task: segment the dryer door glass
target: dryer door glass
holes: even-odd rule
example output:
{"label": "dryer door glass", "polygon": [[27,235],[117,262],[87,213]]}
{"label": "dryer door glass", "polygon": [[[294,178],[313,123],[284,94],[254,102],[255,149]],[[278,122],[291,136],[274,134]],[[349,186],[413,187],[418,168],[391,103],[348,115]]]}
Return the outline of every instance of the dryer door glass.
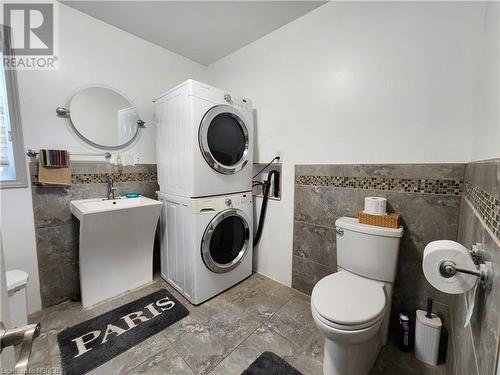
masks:
{"label": "dryer door glass", "polygon": [[203,259],[208,268],[213,271],[218,273],[227,272],[235,268],[241,261],[245,255],[249,247],[249,243],[250,233],[248,224],[245,218],[241,215],[239,210],[231,209],[223,212],[216,217],[208,226],[203,238],[202,247],[202,253]]}
{"label": "dryer door glass", "polygon": [[243,168],[248,161],[247,157],[249,145],[249,141],[248,130],[241,114],[233,107],[226,105],[218,105],[210,109],[205,115],[200,125],[199,134],[199,141],[201,150],[205,159],[212,168],[218,172],[225,174],[234,174]]}
{"label": "dryer door glass", "polygon": [[232,115],[225,113],[216,116],[212,121],[208,129],[207,139],[209,150],[217,161],[227,166],[233,166],[239,162],[243,156],[246,146],[246,139],[245,134],[237,119]]}

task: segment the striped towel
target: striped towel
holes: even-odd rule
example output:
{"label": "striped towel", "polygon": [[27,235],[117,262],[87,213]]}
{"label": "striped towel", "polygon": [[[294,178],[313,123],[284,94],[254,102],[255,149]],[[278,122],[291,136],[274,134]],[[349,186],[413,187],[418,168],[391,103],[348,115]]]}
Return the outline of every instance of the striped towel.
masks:
{"label": "striped towel", "polygon": [[41,163],[44,167],[53,168],[66,168],[70,166],[70,161],[69,152],[66,150],[57,150],[41,149],[39,152],[39,159]]}

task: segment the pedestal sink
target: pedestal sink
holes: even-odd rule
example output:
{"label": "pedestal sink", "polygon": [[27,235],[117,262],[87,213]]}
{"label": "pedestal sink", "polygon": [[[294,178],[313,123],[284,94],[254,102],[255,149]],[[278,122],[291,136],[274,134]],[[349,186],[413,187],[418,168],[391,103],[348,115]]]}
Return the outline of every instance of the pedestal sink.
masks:
{"label": "pedestal sink", "polygon": [[156,228],[161,209],[162,203],[158,201],[144,197],[107,200],[103,199],[88,199],[71,201],[71,212],[80,220],[79,259],[81,293],[83,307],[88,307],[132,289],[152,281],[153,246]]}

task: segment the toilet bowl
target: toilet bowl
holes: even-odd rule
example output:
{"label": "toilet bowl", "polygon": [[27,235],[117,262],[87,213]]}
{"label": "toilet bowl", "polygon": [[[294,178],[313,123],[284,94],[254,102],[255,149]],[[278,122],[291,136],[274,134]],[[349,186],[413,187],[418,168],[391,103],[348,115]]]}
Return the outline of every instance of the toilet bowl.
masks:
{"label": "toilet bowl", "polygon": [[380,330],[384,316],[386,300],[383,283],[369,280],[345,271],[339,271],[320,280],[314,287],[311,298],[311,310],[315,324],[325,337],[325,344],[323,370],[325,375],[359,375],[368,374],[376,359],[382,343]]}

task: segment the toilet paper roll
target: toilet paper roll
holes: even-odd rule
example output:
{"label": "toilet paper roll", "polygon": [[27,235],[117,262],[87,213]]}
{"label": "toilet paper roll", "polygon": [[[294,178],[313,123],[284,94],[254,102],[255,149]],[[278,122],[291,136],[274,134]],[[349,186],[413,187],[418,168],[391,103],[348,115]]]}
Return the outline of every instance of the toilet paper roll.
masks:
{"label": "toilet paper roll", "polygon": [[463,246],[457,242],[446,240],[432,241],[425,247],[423,258],[423,271],[426,278],[432,286],[441,291],[452,294],[460,294],[468,291],[474,287],[479,280],[476,276],[458,272],[453,276],[448,278],[441,275],[440,270],[440,266],[443,261],[451,261],[458,267],[474,270],[476,267],[468,250]]}
{"label": "toilet paper roll", "polygon": [[386,208],[387,202],[386,198],[380,197],[366,197],[365,199],[364,212],[368,214],[377,215],[386,215]]}

